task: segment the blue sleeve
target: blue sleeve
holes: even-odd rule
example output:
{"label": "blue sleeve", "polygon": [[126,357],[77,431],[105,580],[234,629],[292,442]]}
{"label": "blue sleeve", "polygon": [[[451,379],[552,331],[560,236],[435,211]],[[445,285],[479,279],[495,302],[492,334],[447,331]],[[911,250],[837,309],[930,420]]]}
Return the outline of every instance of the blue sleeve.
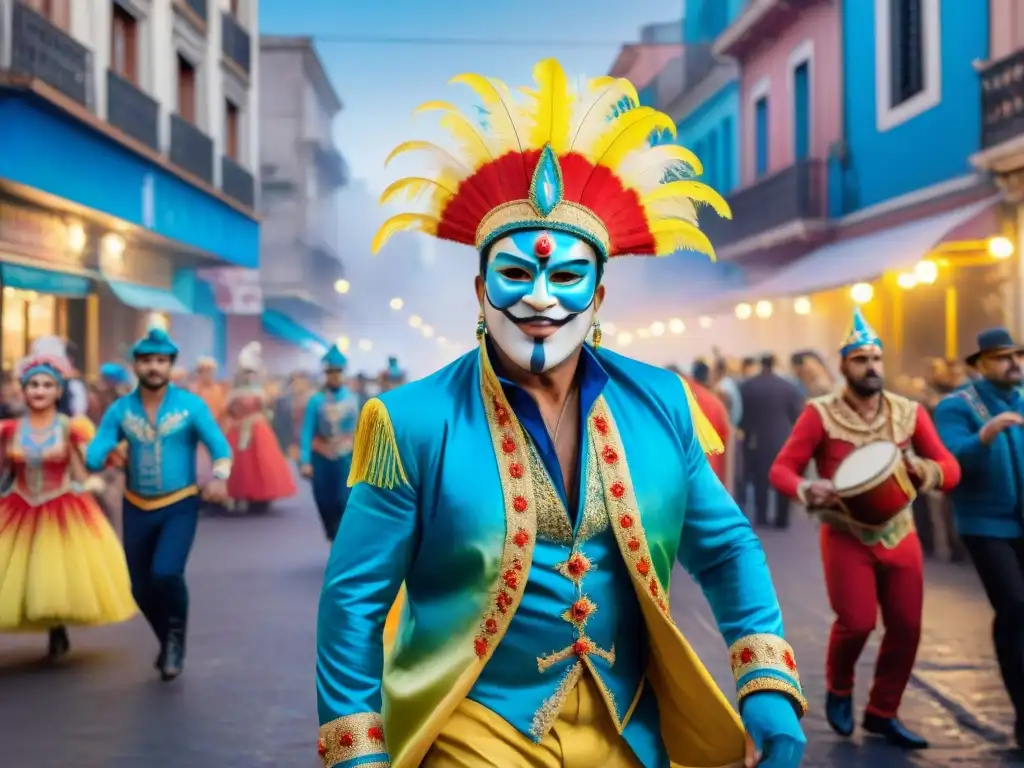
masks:
{"label": "blue sleeve", "polygon": [[317,415],[319,406],[323,396],[318,393],[309,398],[305,409],[300,439],[300,465],[304,466],[310,464],[312,452],[312,444],[316,435],[317,425]]}
{"label": "blue sleeve", "polygon": [[123,437],[120,427],[123,408],[122,402],[118,399],[106,411],[101,420],[94,437],[88,446],[85,456],[85,464],[88,471],[93,472],[99,472],[103,470],[110,454],[116,447]]}
{"label": "blue sleeve", "polygon": [[964,470],[976,469],[987,460],[989,447],[981,443],[978,419],[968,404],[958,395],[954,394],[946,397],[938,403],[934,415],[934,423],[941,441],[953,455]]}
{"label": "blue sleeve", "polygon": [[[316,680],[321,754],[327,767],[386,763],[386,755],[366,739],[339,749],[338,735],[382,726],[382,684],[384,649],[381,640],[388,612],[395,601],[415,554],[418,506],[416,467],[406,463],[409,479],[387,488],[360,481],[353,486],[327,566],[318,611]],[[402,433],[396,429],[399,455],[404,459]]]}
{"label": "blue sleeve", "polygon": [[787,696],[799,713],[807,711],[792,648],[785,640],[781,611],[763,549],[745,516],[713,472],[697,440],[692,424],[683,423],[683,429],[689,473],[685,517],[678,557],[680,563],[700,585],[710,605],[729,651],[740,705],[748,694],[773,689]]}
{"label": "blue sleeve", "polygon": [[230,446],[226,438],[205,402],[200,398],[196,396],[192,404],[193,424],[200,442],[207,448],[214,463],[228,461],[232,458]]}

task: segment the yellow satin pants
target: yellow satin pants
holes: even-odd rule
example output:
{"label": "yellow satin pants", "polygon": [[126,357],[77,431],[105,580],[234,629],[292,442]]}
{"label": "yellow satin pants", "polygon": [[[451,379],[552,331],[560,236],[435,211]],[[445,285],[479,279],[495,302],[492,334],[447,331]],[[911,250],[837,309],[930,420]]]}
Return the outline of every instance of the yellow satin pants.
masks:
{"label": "yellow satin pants", "polygon": [[569,695],[554,726],[539,744],[533,742],[492,711],[473,701],[466,699],[457,708],[439,735],[420,768],[570,768],[643,768],[630,748],[618,732],[593,677],[587,672]]}
{"label": "yellow satin pants", "polygon": [[383,639],[385,654],[389,651],[396,635],[401,613],[405,600],[405,586],[403,582],[401,589],[386,618],[385,627],[383,633]]}

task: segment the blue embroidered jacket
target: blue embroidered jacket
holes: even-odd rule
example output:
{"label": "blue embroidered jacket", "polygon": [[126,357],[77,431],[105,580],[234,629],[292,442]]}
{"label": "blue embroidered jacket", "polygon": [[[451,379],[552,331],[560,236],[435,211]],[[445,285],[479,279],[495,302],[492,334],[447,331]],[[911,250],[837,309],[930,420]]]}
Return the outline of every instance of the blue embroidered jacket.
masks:
{"label": "blue embroidered jacket", "polygon": [[[472,352],[433,375],[371,399],[361,417],[353,473],[356,480],[327,569],[319,613],[317,689],[321,724],[319,750],[325,765],[352,768],[368,763],[415,768],[456,706],[466,697],[483,704],[534,741],[542,740],[579,675],[592,675],[601,689],[609,712],[645,768],[668,765],[719,766],[743,761],[745,745],[742,723],[672,620],[669,603],[670,577],[678,560],[703,587],[730,652],[739,700],[758,690],[774,690],[790,697],[798,711],[805,707],[792,650],[783,638],[781,615],[761,546],[742,513],[715,477],[698,442],[681,380],[676,375],[606,351],[585,349],[582,362],[578,502],[570,509],[552,445],[531,397],[495,373],[486,351]],[[392,654],[385,661],[380,640],[388,610],[405,580],[407,599]]]}
{"label": "blue embroidered jacket", "polygon": [[344,386],[336,390],[325,389],[311,396],[306,406],[300,442],[300,464],[305,465],[310,464],[314,451],[330,461],[352,453],[352,439],[355,431],[358,414],[358,404],[356,396]]}
{"label": "blue embroidered jacket", "polygon": [[86,466],[91,471],[102,471],[111,452],[123,441],[127,442],[126,489],[132,494],[143,499],[158,499],[194,488],[196,481],[196,448],[199,442],[206,446],[215,465],[230,462],[231,454],[229,445],[208,407],[200,397],[184,389],[169,385],[159,408],[155,425],[150,422],[137,390],[116,400],[106,412],[86,453]]}

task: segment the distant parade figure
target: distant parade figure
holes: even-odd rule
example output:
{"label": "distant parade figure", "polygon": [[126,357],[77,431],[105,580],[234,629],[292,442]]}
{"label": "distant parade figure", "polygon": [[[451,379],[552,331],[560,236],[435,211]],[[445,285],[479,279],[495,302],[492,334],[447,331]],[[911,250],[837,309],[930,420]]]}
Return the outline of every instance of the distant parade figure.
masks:
{"label": "distant parade figure", "polygon": [[405,373],[399,366],[399,362],[397,357],[389,356],[387,367],[379,374],[379,393],[390,391],[405,383],[406,379]]}
{"label": "distant parade figure", "polygon": [[189,598],[184,573],[197,528],[200,491],[196,483],[196,449],[201,442],[213,456],[213,479],[202,489],[202,497],[214,503],[226,499],[226,482],[231,472],[231,455],[229,445],[205,403],[197,395],[169,383],[171,370],[178,355],[178,347],[163,329],[153,328],[133,346],[132,355],[138,386],[132,393],[117,400],[106,413],[86,454],[86,467],[93,472],[101,471],[110,461],[121,463],[119,444],[125,441],[126,486],[123,505],[123,541],[135,599],[161,645],[156,665],[165,682],[179,676],[184,664]]}
{"label": "distant parade figure", "polygon": [[[227,394],[226,387],[216,379],[219,364],[211,357],[202,357],[196,363],[194,369],[195,379],[188,388],[204,401],[216,421],[220,423],[225,414],[227,403]],[[201,486],[212,479],[212,458],[201,444],[197,453],[197,480]]]}
{"label": "distant parade figure", "polygon": [[328,540],[334,541],[348,497],[347,477],[350,469],[354,434],[359,411],[357,398],[344,384],[344,370],[348,360],[337,346],[333,346],[322,359],[326,379],[324,388],[311,397],[306,406],[300,443],[300,462],[302,475],[312,479],[314,497]]}
{"label": "distant parade figure", "polygon": [[[960,469],[955,458],[944,447],[926,410],[919,404],[884,390],[882,342],[857,308],[841,351],[841,371],[847,383],[842,391],[809,401],[770,470],[770,480],[779,492],[798,500],[821,519],[820,550],[829,602],[836,615],[830,634],[826,662],[826,719],[835,732],[847,737],[854,731],[853,694],[855,666],[881,614],[885,628],[862,728],[903,749],[926,749],[929,742],[899,722],[898,710],[915,661],[921,631],[924,587],[922,546],[915,531],[911,506],[918,492],[949,491],[959,483]],[[804,479],[804,473],[813,460],[819,479]]]}
{"label": "distant parade figure", "polygon": [[295,495],[296,489],[291,467],[280,446],[266,413],[266,395],[260,380],[262,368],[262,349],[259,342],[252,342],[243,348],[238,357],[239,375],[237,385],[228,395],[227,411],[230,423],[226,434],[234,458],[233,469],[227,487],[229,498],[244,509],[253,510],[266,507],[269,503]]}
{"label": "distant parade figure", "polygon": [[49,631],[49,658],[56,661],[71,649],[66,625],[94,626],[125,621],[136,614],[127,565],[118,539],[90,492],[102,490],[102,481],[96,476],[87,478],[82,454],[94,433],[93,424],[84,418],[72,419],[56,411],[71,369],[67,359],[54,355],[33,355],[22,361],[17,374],[25,395],[27,413],[18,419],[0,422],[0,440],[5,460],[13,469],[13,483],[0,499],[0,630]]}

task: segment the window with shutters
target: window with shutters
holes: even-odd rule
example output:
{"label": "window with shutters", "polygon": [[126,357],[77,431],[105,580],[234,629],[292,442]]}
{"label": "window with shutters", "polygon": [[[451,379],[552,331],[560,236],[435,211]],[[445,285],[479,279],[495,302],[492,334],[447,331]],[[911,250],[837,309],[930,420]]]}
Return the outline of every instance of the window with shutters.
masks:
{"label": "window with shutters", "polygon": [[122,78],[134,84],[138,85],[138,20],[116,2],[112,9],[111,34],[111,69]]}
{"label": "window with shutters", "polygon": [[240,111],[237,105],[226,99],[225,106],[225,154],[232,160],[238,162],[240,153]]}
{"label": "window with shutters", "polygon": [[936,106],[941,100],[941,33],[940,0],[875,0],[876,123],[879,131],[889,130]]}
{"label": "window with shutters", "polygon": [[70,0],[22,0],[23,4],[30,8],[48,20],[57,27],[66,32],[70,32]]}
{"label": "window with shutters", "polygon": [[196,71],[192,63],[178,53],[177,58],[177,112],[180,117],[189,122],[195,124],[196,120]]}

